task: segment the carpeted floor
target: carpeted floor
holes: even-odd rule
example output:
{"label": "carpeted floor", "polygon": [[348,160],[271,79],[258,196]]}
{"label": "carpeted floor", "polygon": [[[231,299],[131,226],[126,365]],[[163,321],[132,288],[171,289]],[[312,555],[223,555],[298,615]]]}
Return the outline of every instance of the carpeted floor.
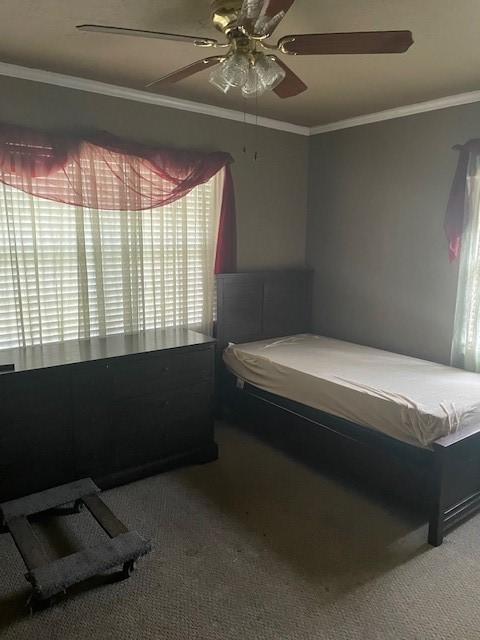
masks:
{"label": "carpeted floor", "polygon": [[[89,589],[79,589],[51,609],[29,618],[22,609],[28,591],[23,576],[24,567],[9,536],[0,535],[0,637],[4,640],[96,640],[231,640],[287,640],[294,639],[349,640],[480,640],[480,516],[473,519],[448,536],[444,545],[436,550],[426,545],[426,525],[349,487],[309,469],[239,431],[222,424],[216,435],[221,448],[218,462],[163,474],[107,492],[104,498],[126,523],[154,541],[154,552],[142,562],[129,581],[111,584],[97,579]],[[53,535],[56,553],[66,554],[103,536],[87,514],[78,515],[75,535],[62,518],[52,518],[39,528],[39,535]]]}

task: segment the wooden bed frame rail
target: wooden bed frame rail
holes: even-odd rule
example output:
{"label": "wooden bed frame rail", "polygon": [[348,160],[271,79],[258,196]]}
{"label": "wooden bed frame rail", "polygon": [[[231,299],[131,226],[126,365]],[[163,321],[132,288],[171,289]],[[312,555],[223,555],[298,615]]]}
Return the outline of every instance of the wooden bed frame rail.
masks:
{"label": "wooden bed frame rail", "polygon": [[217,277],[217,328],[218,362],[217,373],[219,401],[227,416],[247,430],[311,465],[329,468],[343,476],[347,475],[409,505],[425,514],[429,521],[428,542],[434,546],[439,546],[447,532],[480,510],[480,425],[444,437],[436,441],[431,449],[425,449],[404,443],[379,432],[263,391],[247,384],[239,388],[233,375],[223,366],[221,355],[228,342],[240,343],[307,332],[311,331],[312,272],[308,270],[287,270],[287,271],[223,274]]}

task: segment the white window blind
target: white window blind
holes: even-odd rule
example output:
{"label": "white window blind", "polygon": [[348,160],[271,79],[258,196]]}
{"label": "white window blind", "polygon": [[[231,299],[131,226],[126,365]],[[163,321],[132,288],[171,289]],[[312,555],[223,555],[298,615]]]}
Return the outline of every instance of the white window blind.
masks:
{"label": "white window blind", "polygon": [[[222,171],[207,183],[196,188],[183,198],[160,208],[137,212],[127,211],[100,211],[63,204],[35,197],[15,188],[0,183],[0,349],[116,333],[129,333],[150,328],[187,326],[208,332],[211,328],[214,303],[214,280],[213,271],[219,212],[219,193],[223,176]],[[61,172],[55,179],[63,180]]]}

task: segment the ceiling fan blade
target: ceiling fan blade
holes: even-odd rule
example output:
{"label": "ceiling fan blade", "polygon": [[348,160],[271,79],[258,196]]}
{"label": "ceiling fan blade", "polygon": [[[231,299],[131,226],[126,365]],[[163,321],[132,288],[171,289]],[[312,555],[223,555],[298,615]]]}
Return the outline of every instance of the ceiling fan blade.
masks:
{"label": "ceiling fan blade", "polygon": [[223,60],[225,56],[211,56],[213,57],[204,58],[164,76],[146,85],[146,89],[155,85],[164,84],[166,85],[177,82],[193,75],[205,69],[207,69],[217,64]]}
{"label": "ceiling fan blade", "polygon": [[251,34],[254,30],[254,26],[262,11],[265,0],[244,0],[238,15],[237,27],[241,29],[246,33]]}
{"label": "ceiling fan blade", "polygon": [[279,98],[287,98],[295,96],[305,91],[308,87],[281,59],[276,56],[271,56],[275,61],[286,73],[284,80],[277,85],[273,90]]}
{"label": "ceiling fan blade", "polygon": [[363,54],[399,53],[406,52],[413,43],[412,33],[408,31],[378,31],[374,32],[329,33],[319,34],[301,34],[282,37],[279,41],[277,46],[280,51],[287,54],[302,55]]}
{"label": "ceiling fan blade", "polygon": [[78,30],[92,32],[104,33],[108,34],[150,38],[183,42],[188,42],[202,46],[213,46],[217,44],[217,40],[213,39],[179,34],[175,34],[152,31],[103,25],[83,24],[76,27]]}
{"label": "ceiling fan blade", "polygon": [[272,17],[282,11],[285,15],[294,3],[296,0],[265,0],[264,12],[268,17]]}
{"label": "ceiling fan blade", "polygon": [[283,19],[295,0],[262,0],[259,10],[254,18],[253,29],[253,33],[258,36],[270,37]]}

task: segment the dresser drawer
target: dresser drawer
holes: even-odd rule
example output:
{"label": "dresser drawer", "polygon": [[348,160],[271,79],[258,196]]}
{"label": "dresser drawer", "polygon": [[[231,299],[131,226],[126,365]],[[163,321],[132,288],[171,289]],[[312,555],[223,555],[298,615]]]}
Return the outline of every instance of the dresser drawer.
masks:
{"label": "dresser drawer", "polygon": [[4,427],[9,424],[14,424],[24,420],[32,420],[39,424],[44,417],[51,421],[58,420],[60,415],[64,415],[67,411],[70,398],[69,375],[53,370],[47,370],[39,373],[33,372],[4,374],[0,376],[0,425]]}
{"label": "dresser drawer", "polygon": [[115,436],[111,407],[111,379],[110,370],[106,367],[105,363],[99,362],[75,368],[72,377],[73,382],[72,391],[73,429],[77,476],[81,477],[103,475],[110,473],[115,468],[112,459],[114,454]]}
{"label": "dresser drawer", "polygon": [[0,501],[42,490],[72,480],[74,475],[74,467],[71,434],[68,414],[58,412],[49,416],[23,417],[12,425],[2,424],[0,432]]}
{"label": "dresser drawer", "polygon": [[136,466],[187,450],[192,449],[206,440],[211,433],[213,422],[212,407],[213,387],[210,382],[204,382],[182,389],[166,391],[139,399],[125,399],[115,405],[114,425],[116,436],[116,463],[118,468],[123,468]]}
{"label": "dresser drawer", "polygon": [[48,488],[56,484],[62,484],[71,480],[74,470],[71,429],[70,392],[70,379],[69,372],[55,369],[48,369],[41,371],[17,372],[0,375],[0,502]]}
{"label": "dresser drawer", "polygon": [[214,357],[213,348],[193,350],[177,350],[145,355],[137,358],[130,358],[124,362],[117,362],[109,366],[110,370],[113,399],[132,398],[143,396],[153,396],[165,390],[188,386],[209,379],[213,377]]}

